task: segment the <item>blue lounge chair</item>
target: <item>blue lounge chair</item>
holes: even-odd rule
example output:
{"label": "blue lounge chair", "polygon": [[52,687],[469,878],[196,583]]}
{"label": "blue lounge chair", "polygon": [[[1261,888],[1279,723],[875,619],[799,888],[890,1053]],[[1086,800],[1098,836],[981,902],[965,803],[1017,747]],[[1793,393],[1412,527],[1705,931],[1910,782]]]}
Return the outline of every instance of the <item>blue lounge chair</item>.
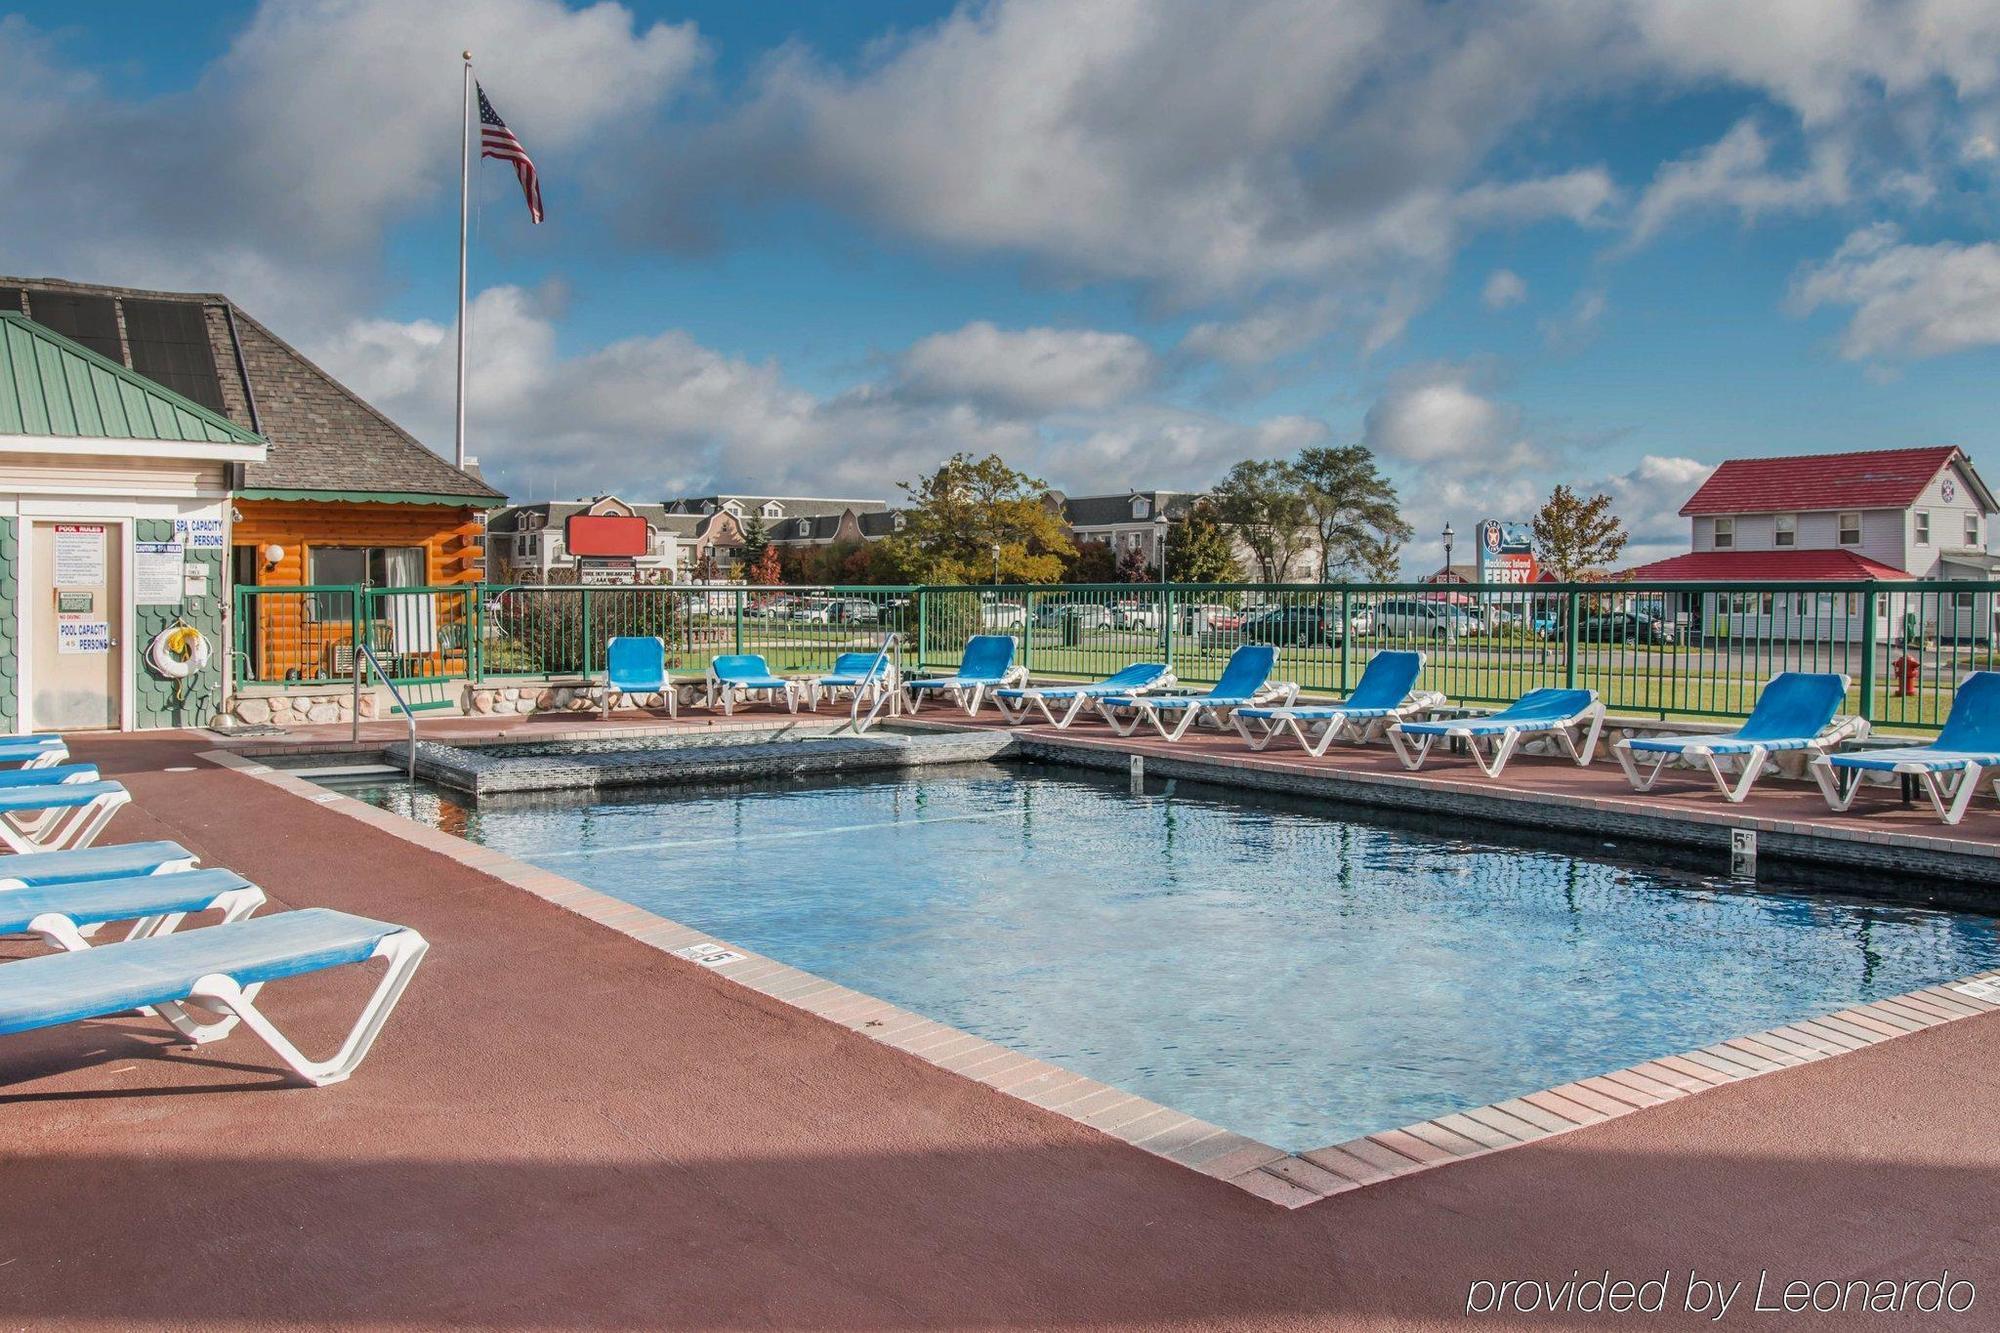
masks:
{"label": "blue lounge chair", "polygon": [[[1554,735],[1568,757],[1579,766],[1587,766],[1597,744],[1604,718],[1604,706],[1594,690],[1545,688],[1532,691],[1496,714],[1448,721],[1395,723],[1387,729],[1387,735],[1404,767],[1413,770],[1420,768],[1436,740],[1463,740],[1479,767],[1489,778],[1498,777],[1521,740],[1529,735]],[[1492,743],[1490,759],[1481,742]]]}
{"label": "blue lounge chair", "polygon": [[758,654],[727,654],[715,657],[709,664],[705,705],[711,709],[719,705],[725,715],[731,715],[736,702],[752,702],[760,694],[772,704],[782,701],[789,712],[795,713],[803,688],[800,682],[776,676],[763,656]]}
{"label": "blue lounge chair", "polygon": [[[1821,755],[1808,766],[1834,812],[1847,811],[1862,788],[1865,775],[1872,772],[1912,778],[1921,785],[1943,824],[1958,825],[1989,770],[2000,770],[2000,671],[1981,671],[1968,674],[1959,685],[1950,712],[1934,744]],[[1995,783],[1996,795],[2000,795],[2000,780]]]}
{"label": "blue lounge chair", "polygon": [[0,764],[13,764],[25,770],[61,763],[69,757],[66,744],[60,735],[45,735],[12,736],[0,738]]}
{"label": "blue lounge chair", "polygon": [[925,696],[946,694],[970,716],[975,716],[985,698],[994,690],[1023,683],[1026,678],[1026,669],[1014,664],[1015,642],[1011,635],[982,634],[967,639],[957,672],[951,676],[910,681],[904,686],[913,713],[918,711]]}
{"label": "blue lounge chair", "polygon": [[[1064,686],[1001,688],[991,692],[995,704],[1010,725],[1032,720],[1031,714],[1037,710],[1049,722],[1059,729],[1067,729],[1087,706],[1099,699],[1116,695],[1135,695],[1173,685],[1176,677],[1165,663],[1143,662],[1131,665],[1096,683]],[[1068,704],[1061,716],[1057,717],[1050,707],[1051,701]]]}
{"label": "blue lounge chair", "polygon": [[808,709],[817,710],[821,698],[838,699],[845,692],[851,697],[866,698],[886,691],[892,692],[899,687],[894,659],[887,644],[877,651],[840,653],[828,673],[804,679]]}
{"label": "blue lounge chair", "polygon": [[[52,764],[32,768],[0,769],[0,793],[10,789],[37,787],[54,783],[100,782],[100,774],[93,764]],[[26,838],[39,840],[69,813],[63,807],[50,807],[38,811],[28,810],[10,811],[0,818]]]}
{"label": "blue lounge chair", "polygon": [[[1129,736],[1149,722],[1165,740],[1176,741],[1199,720],[1220,730],[1230,714],[1235,708],[1271,703],[1288,708],[1296,699],[1298,687],[1295,683],[1270,681],[1279,650],[1273,645],[1251,644],[1236,648],[1215,686],[1206,693],[1187,695],[1110,695],[1096,700],[1099,710],[1119,736]],[[1171,726],[1165,720],[1169,715],[1175,719]]]}
{"label": "blue lounge chair", "polygon": [[1292,735],[1311,756],[1321,757],[1335,740],[1346,739],[1359,744],[1381,735],[1389,725],[1443,705],[1446,696],[1434,691],[1420,691],[1415,688],[1426,658],[1422,651],[1384,650],[1371,657],[1351,695],[1341,704],[1238,708],[1231,714],[1231,722],[1253,750],[1261,751],[1282,735]]}
{"label": "blue lounge chair", "polygon": [[659,695],[670,718],[677,718],[678,688],[666,669],[666,649],[662,639],[651,636],[617,636],[608,640],[606,654],[606,675],[601,714],[607,717],[614,707],[617,697]]}
{"label": "blue lounge chair", "polygon": [[[1805,750],[1816,756],[1827,754],[1846,740],[1866,735],[1869,724],[1857,717],[1837,717],[1849,684],[1843,674],[1787,672],[1775,676],[1762,690],[1749,718],[1736,731],[1722,734],[1629,737],[1614,742],[1612,749],[1635,791],[1650,791],[1668,762],[1676,758],[1702,762],[1728,802],[1742,803],[1762,772],[1769,754]],[[1652,768],[1642,771],[1634,755],[1653,756]],[[1736,762],[1740,769],[1733,783],[1725,770],[1725,762]]]}
{"label": "blue lounge chair", "polygon": [[249,916],[266,901],[263,891],[229,870],[208,869],[169,874],[150,874],[0,891],[0,934],[35,933],[59,949],[78,950],[89,947],[87,936],[106,923],[134,921],[128,940],[172,933],[187,914],[217,911],[225,923]]}
{"label": "blue lounge chair", "polygon": [[110,878],[175,873],[193,868],[199,858],[178,844],[167,840],[100,846],[60,852],[0,855],[0,891],[45,885],[74,883]]}
{"label": "blue lounge chair", "polygon": [[[41,853],[89,847],[120,807],[128,803],[131,795],[120,783],[105,781],[72,781],[0,788],[0,841],[16,853]],[[39,831],[31,834],[22,831],[18,823],[32,823]]]}
{"label": "blue lounge chair", "polygon": [[[190,1042],[200,1044],[224,1037],[240,1022],[261,1039],[302,1079],[319,1086],[344,1080],[363,1059],[423,957],[428,943],[414,930],[326,909],[302,909],[188,931],[14,961],[0,967],[0,1036],[150,1008]],[[254,1002],[264,983],[380,957],[389,967],[334,1057],[311,1061],[271,1023]]]}

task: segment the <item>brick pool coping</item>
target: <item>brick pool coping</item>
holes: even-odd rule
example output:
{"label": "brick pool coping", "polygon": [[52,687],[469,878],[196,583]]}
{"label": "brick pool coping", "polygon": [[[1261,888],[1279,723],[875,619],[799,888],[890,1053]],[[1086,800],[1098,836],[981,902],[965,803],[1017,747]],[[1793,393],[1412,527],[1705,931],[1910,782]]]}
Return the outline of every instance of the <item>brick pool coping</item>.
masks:
{"label": "brick pool coping", "polygon": [[1426,1120],[1294,1154],[760,955],[533,865],[327,789],[243,754],[211,749],[200,757],[446,857],[613,930],[796,1008],[1287,1208],[1569,1132],[1707,1090],[1856,1050],[1906,1034],[2000,1009],[2000,969],[1861,1005]]}

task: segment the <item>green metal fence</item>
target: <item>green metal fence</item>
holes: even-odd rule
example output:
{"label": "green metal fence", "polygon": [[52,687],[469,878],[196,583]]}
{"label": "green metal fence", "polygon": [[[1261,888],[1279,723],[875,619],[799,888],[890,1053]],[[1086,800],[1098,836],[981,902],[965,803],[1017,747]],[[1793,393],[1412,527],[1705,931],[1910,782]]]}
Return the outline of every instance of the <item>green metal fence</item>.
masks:
{"label": "green metal fence", "polygon": [[1849,709],[1889,728],[1935,729],[1966,671],[2000,667],[1995,634],[2000,582],[1706,584],[1616,583],[1515,585],[1342,584],[1107,585],[947,587],[471,586],[407,589],[332,587],[236,589],[236,684],[349,679],[355,643],[368,643],[401,681],[597,675],[608,638],[625,633],[661,636],[675,668],[697,672],[717,653],[761,652],[778,672],[822,669],[840,652],[874,646],[885,631],[902,634],[909,670],[949,670],[973,634],[1004,633],[1016,639],[1020,659],[1037,679],[1098,678],[1135,661],[1166,661],[1184,683],[1214,682],[1233,649],[1250,642],[1280,646],[1279,674],[1317,695],[1344,695],[1376,650],[1414,647],[1428,654],[1423,685],[1469,706],[1502,703],[1543,685],[1596,688],[1616,713],[1724,719],[1746,715],[1762,683],[1780,670],[1843,671],[1851,681]]}

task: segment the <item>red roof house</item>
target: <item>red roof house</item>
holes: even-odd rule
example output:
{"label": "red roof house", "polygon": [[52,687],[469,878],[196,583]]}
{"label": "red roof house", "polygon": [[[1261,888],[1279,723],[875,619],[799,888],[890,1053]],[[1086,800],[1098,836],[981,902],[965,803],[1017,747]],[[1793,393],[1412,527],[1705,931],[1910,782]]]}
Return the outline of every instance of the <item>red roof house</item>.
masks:
{"label": "red roof house", "polygon": [[1691,552],[1625,571],[1632,579],[1710,581],[1898,580],[1949,577],[1990,578],[1998,562],[1986,552],[1991,519],[2000,506],[1962,449],[1945,446],[1729,460],[1716,469],[1678,511],[1691,521]]}

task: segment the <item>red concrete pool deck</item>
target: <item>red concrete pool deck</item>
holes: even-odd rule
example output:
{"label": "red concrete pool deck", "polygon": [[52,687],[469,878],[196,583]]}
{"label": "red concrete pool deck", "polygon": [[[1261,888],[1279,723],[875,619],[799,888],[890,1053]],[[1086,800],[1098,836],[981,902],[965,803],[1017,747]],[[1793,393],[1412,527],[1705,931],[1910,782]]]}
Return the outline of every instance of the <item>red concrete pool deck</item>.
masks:
{"label": "red concrete pool deck", "polygon": [[[284,1086],[263,1050],[242,1037],[190,1054],[136,1018],[0,1040],[0,1318],[23,1326],[228,1327],[303,1325],[679,1328],[1437,1327],[1460,1322],[1474,1280],[1671,1277],[1671,1309],[1648,1327],[1707,1326],[1679,1305],[1688,1273],[1745,1283],[1732,1317],[1792,1279],[1920,1279],[1946,1268],[1979,1284],[1979,1302],[1956,1326],[1990,1328],[1999,1278],[2000,1137],[1990,1131],[2000,1084],[2000,1017],[1972,1017],[1655,1105],[1563,1135],[1286,1211],[608,930],[482,872],[249,776],[198,763],[208,737],[156,735],[81,742],[79,752],[129,783],[138,800],[112,824],[113,840],[169,836],[265,885],[277,906],[331,905],[413,924],[433,941],[432,954],[370,1059],[349,1083],[321,1090]],[[266,997],[278,1021],[323,1045],[350,1019],[365,977],[299,981]],[[1655,1078],[1594,1094],[1640,1100],[1714,1075],[1663,1063]],[[1486,1321],[1525,1329],[1591,1322],[1539,1314]]]}

